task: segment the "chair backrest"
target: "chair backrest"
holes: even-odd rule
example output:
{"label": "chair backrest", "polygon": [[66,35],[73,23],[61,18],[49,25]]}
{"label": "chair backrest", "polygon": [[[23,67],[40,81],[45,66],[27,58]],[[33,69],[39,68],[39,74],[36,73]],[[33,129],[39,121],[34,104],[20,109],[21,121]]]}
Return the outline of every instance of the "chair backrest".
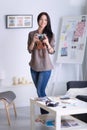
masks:
{"label": "chair backrest", "polygon": [[15,93],[11,91],[6,91],[4,92],[0,92],[0,99],[4,99],[9,103],[11,103],[16,97]]}
{"label": "chair backrest", "polygon": [[87,87],[87,81],[68,81],[67,84],[67,90],[71,88],[82,88]]}

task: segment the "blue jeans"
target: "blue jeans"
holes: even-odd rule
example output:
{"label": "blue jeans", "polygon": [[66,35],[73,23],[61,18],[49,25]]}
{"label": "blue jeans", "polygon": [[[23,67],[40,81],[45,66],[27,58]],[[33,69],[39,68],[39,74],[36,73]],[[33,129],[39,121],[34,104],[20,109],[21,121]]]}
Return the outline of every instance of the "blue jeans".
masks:
{"label": "blue jeans", "polygon": [[[37,90],[38,97],[45,97],[46,95],[45,90],[48,82],[51,74],[51,70],[46,71],[42,71],[38,72],[34,70],[31,68],[30,69],[33,81]],[[41,113],[44,114],[46,113],[42,111],[44,111],[45,110],[41,109]]]}

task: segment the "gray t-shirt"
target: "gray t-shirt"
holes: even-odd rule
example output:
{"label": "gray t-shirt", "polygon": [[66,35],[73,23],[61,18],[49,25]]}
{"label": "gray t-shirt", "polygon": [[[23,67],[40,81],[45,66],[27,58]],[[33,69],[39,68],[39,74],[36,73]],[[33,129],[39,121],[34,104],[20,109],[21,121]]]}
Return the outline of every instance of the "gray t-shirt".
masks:
{"label": "gray t-shirt", "polygon": [[[47,47],[42,49],[37,49],[35,46],[34,49],[31,51],[29,48],[29,47],[33,39],[34,34],[39,32],[37,31],[39,30],[35,30],[35,31],[30,32],[28,36],[28,50],[30,54],[31,52],[31,59],[29,63],[29,64],[33,70],[38,71],[47,71],[53,69],[53,66],[51,61],[50,58],[49,53],[50,55],[49,49],[48,51]],[[54,42],[55,44],[54,35],[50,43],[51,47],[55,48],[54,47]],[[53,54],[52,52],[51,54]]]}

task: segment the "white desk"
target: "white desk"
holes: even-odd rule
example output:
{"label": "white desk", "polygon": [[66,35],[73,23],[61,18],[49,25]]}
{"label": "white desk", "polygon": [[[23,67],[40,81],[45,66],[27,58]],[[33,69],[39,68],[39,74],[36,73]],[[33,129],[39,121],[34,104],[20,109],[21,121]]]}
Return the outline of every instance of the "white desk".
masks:
{"label": "white desk", "polygon": [[[48,111],[54,115],[55,119],[55,128],[54,126],[55,130],[61,130],[61,117],[64,116],[72,115],[77,114],[87,113],[87,103],[79,100],[77,99],[75,99],[75,104],[73,101],[71,104],[67,103],[66,106],[66,108],[63,108],[64,105],[65,107],[65,103],[61,103],[61,101],[58,102],[60,102],[59,105],[60,106],[54,107],[47,107],[45,104],[45,102],[37,101],[33,99],[30,99],[30,109],[31,123],[31,130],[35,130],[35,105],[39,106],[39,107],[44,109]],[[84,125],[83,129],[82,127],[81,130],[86,130],[87,128],[87,124],[85,123],[83,123]],[[78,130],[80,130],[80,129],[79,127]],[[75,127],[74,129],[76,130]]]}

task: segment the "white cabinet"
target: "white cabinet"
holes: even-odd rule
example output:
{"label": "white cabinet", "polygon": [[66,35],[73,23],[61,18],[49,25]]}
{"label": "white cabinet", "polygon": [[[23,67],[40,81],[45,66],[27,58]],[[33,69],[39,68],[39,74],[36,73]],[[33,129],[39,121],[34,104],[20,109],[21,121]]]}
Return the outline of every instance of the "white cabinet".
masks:
{"label": "white cabinet", "polygon": [[[10,86],[4,86],[0,87],[0,92],[5,91],[9,91],[9,90],[14,92],[16,94],[16,98],[15,101],[16,107],[17,107],[29,106],[30,104],[30,97],[37,97],[37,94],[36,89],[34,85],[35,84],[29,84],[27,85],[20,85],[12,86],[14,85]],[[3,105],[0,101],[0,108],[4,106],[1,105]]]}

